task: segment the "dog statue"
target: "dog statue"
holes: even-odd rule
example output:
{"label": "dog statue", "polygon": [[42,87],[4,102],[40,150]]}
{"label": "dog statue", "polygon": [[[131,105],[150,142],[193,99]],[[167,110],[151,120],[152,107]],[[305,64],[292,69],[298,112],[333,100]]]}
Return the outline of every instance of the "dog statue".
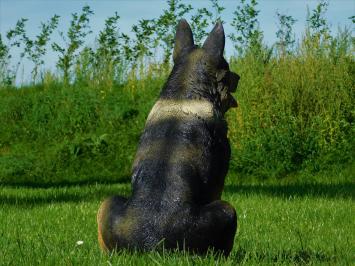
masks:
{"label": "dog statue", "polygon": [[159,245],[166,249],[184,249],[194,253],[203,254],[209,249],[228,255],[232,248],[237,226],[236,210],[227,202],[220,199],[230,159],[230,146],[227,137],[227,125],[223,115],[229,108],[238,106],[236,101],[230,93],[235,91],[240,77],[229,70],[229,66],[223,56],[225,41],[224,29],[221,22],[217,22],[201,48],[194,44],[192,31],[186,20],[182,19],[177,26],[173,56],[174,66],[157,102],[149,113],[132,168],[132,195],[129,199],[119,196],[113,196],[102,203],[97,215],[99,243],[102,249],[108,251],[126,248],[146,251],[156,249]]}

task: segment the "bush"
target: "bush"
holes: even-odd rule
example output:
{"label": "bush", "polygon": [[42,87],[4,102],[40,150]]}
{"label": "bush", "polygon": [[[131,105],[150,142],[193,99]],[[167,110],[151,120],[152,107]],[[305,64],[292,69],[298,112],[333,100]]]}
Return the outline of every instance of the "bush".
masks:
{"label": "bush", "polygon": [[90,87],[75,87],[60,85],[54,86],[49,90],[39,86],[20,90],[14,89],[5,89],[0,91],[0,105],[3,107],[0,112],[0,120],[4,122],[0,132],[0,183],[32,183],[36,184],[51,183],[51,184],[85,182],[110,182],[124,180],[130,175],[131,166],[137,143],[148,113],[159,93],[158,89],[162,86],[162,80],[156,79],[152,82],[142,85],[145,81],[135,82],[140,95],[132,93],[127,87],[117,86],[109,92],[99,88],[95,90]]}
{"label": "bush", "polygon": [[325,52],[320,55],[307,54],[283,55],[279,57],[275,57],[267,64],[262,66],[254,59],[254,55],[249,55],[233,63],[232,68],[241,74],[241,80],[238,92],[240,108],[229,114],[228,118],[230,122],[230,135],[234,153],[232,166],[237,172],[245,174],[252,174],[263,177],[274,175],[280,177],[291,172],[306,168],[317,170],[324,168],[332,164],[348,162],[353,157],[354,143],[353,138],[354,124],[353,91],[354,77],[352,71],[354,60],[349,56],[344,55],[335,62]]}
{"label": "bush", "polygon": [[[192,7],[176,0],[169,0],[167,9],[156,19],[141,20],[132,27],[133,38],[119,31],[119,15],[116,13],[105,21],[105,27],[100,33],[95,47],[84,46],[86,36],[91,33],[89,20],[93,12],[88,5],[83,8],[80,14],[74,13],[67,34],[68,43],[52,44],[53,49],[58,52],[58,73],[42,72],[43,60],[51,36],[58,23],[58,16],[43,24],[36,40],[29,39],[25,31],[26,19],[21,18],[13,29],[6,34],[6,40],[0,36],[0,183],[51,184],[127,180],[138,140],[148,113],[159,93],[170,69],[171,56],[175,26],[182,16],[191,15]],[[316,8],[308,14],[306,30],[301,41],[295,42],[292,31],[295,20],[291,16],[276,13],[279,20],[278,41],[275,46],[268,47],[263,42],[263,33],[259,26],[257,0],[243,1],[236,8],[231,25],[236,31],[229,36],[235,48],[236,55],[229,60],[231,69],[240,74],[241,78],[237,95],[240,107],[228,112],[229,134],[232,149],[231,174],[243,177],[254,176],[262,178],[275,177],[280,178],[288,174],[305,169],[316,171],[329,168],[337,164],[353,163],[354,154],[354,86],[355,68],[353,52],[354,42],[350,29],[339,30],[337,35],[331,34],[324,16],[328,6],[326,1],[320,1]],[[214,13],[204,8],[195,10],[191,18],[191,24],[198,42],[202,41],[210,24],[221,18],[223,8],[214,0],[210,0]],[[33,71],[33,84],[19,88],[12,88],[20,63],[11,66],[13,48],[23,49],[20,58],[30,58],[35,64]],[[161,49],[163,60],[153,60],[152,56],[157,56],[156,49]]]}

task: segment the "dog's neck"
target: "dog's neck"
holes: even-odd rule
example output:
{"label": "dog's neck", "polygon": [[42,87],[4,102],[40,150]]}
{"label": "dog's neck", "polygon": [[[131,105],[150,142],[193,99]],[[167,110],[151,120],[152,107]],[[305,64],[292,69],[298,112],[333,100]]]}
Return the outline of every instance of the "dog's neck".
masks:
{"label": "dog's neck", "polygon": [[213,118],[215,114],[213,105],[210,101],[202,99],[200,100],[181,100],[163,99],[159,99],[153,107],[148,116],[147,120],[147,124],[155,123],[163,120],[174,119],[186,119],[188,120],[196,118],[208,120]]}

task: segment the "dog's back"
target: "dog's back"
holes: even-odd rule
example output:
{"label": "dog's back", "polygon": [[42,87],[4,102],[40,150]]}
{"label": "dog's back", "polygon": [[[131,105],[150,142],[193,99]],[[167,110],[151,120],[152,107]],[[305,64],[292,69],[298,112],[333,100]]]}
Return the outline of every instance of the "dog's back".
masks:
{"label": "dog's back", "polygon": [[[132,170],[132,198],[112,197],[103,203],[98,213],[99,239],[102,247],[109,250],[124,247],[148,250],[155,248],[160,242],[166,248],[184,248],[198,252],[206,252],[209,247],[214,248],[228,254],[232,246],[236,227],[236,216],[234,208],[220,199],[228,166],[230,155],[230,149],[227,137],[227,126],[223,116],[232,103],[228,90],[231,84],[230,78],[218,81],[218,72],[229,73],[228,65],[219,50],[219,60],[215,60],[208,49],[208,38],[206,47],[198,48],[193,45],[191,30],[186,21],[181,21],[178,27],[174,55],[174,68],[158,100],[149,114],[144,131],[141,137]],[[223,38],[223,51],[224,45],[224,34],[222,25],[218,23],[211,34],[213,38]],[[222,95],[222,89],[227,90],[226,95]]]}

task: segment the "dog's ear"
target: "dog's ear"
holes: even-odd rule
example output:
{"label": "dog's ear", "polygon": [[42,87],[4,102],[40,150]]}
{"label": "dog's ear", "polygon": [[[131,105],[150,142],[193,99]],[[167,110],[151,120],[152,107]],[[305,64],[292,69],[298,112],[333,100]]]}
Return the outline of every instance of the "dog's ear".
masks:
{"label": "dog's ear", "polygon": [[175,64],[177,59],[179,57],[181,53],[184,49],[192,47],[194,44],[193,35],[190,26],[185,19],[181,19],[178,24],[177,26],[175,38],[175,44],[173,54],[173,59]]}
{"label": "dog's ear", "polygon": [[211,55],[217,59],[218,59],[224,56],[223,55],[225,44],[225,36],[224,29],[222,23],[218,21],[203,44],[203,48]]}

